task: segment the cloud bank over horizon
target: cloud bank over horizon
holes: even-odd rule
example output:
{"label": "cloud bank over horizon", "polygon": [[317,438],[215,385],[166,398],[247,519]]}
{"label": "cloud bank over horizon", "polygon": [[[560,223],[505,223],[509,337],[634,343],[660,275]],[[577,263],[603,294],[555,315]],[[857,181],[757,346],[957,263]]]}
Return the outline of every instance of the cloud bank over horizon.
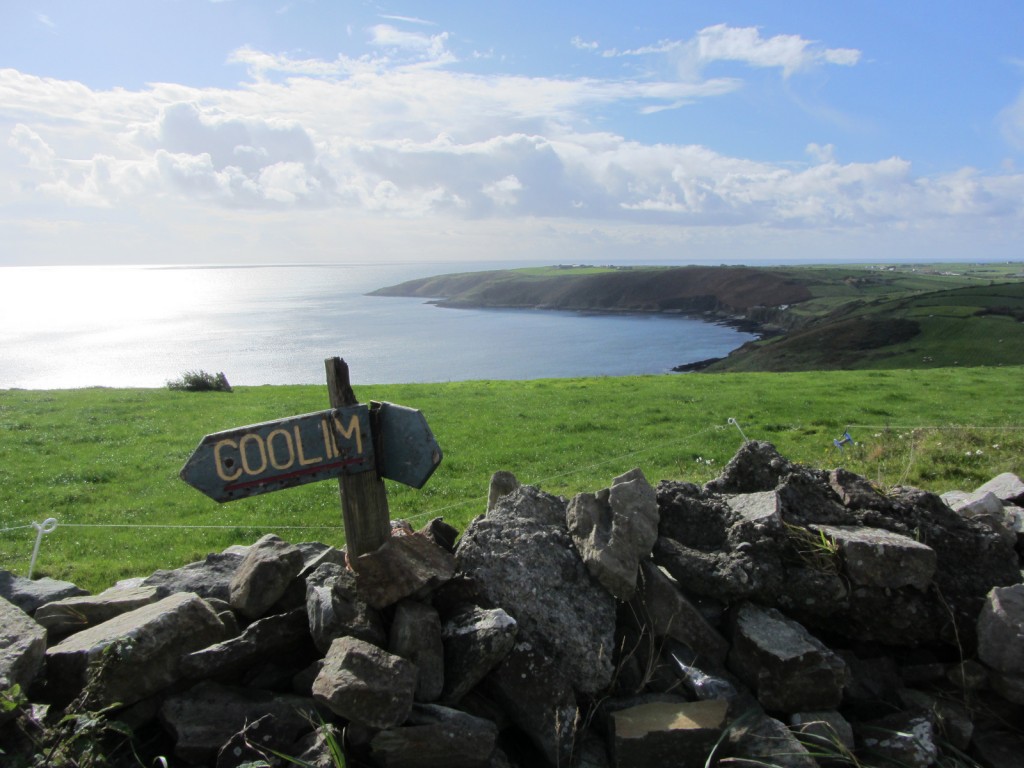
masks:
{"label": "cloud bank over horizon", "polygon": [[[846,119],[823,100],[807,107],[794,80],[811,79],[823,90],[834,71],[850,77],[868,65],[866,52],[786,33],[770,35],[753,26],[707,25],[684,39],[658,39],[636,47],[612,47],[582,35],[566,36],[563,47],[595,65],[580,74],[518,72],[467,46],[430,20],[389,14],[360,30],[366,52],[329,58],[240,46],[226,53],[225,66],[245,72],[235,86],[150,82],[140,87],[106,87],[9,68],[0,69],[0,231],[5,241],[0,263],[306,261],[521,258],[560,260],[699,260],[1019,258],[1024,221],[1024,175],[1009,161],[996,171],[963,164],[918,169],[916,159],[896,153],[846,161],[842,144],[806,140],[799,155],[742,152],[686,139],[688,121],[707,120],[708,111],[736,99],[787,98],[822,124]],[[1024,87],[991,115],[992,130],[1005,137],[1007,158],[1024,149]],[[622,126],[657,120],[677,120],[679,140],[657,140]],[[744,117],[735,106],[724,120]],[[757,132],[755,109],[747,130]]]}

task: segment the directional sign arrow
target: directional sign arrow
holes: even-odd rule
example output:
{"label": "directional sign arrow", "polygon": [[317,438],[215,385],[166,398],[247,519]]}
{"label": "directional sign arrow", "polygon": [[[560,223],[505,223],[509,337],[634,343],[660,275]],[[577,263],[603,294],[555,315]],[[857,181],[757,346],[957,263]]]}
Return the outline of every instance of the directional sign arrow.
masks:
{"label": "directional sign arrow", "polygon": [[422,488],[442,460],[442,452],[421,411],[403,406],[384,402],[374,405],[377,415],[375,426],[378,451],[378,472],[383,477],[403,483],[417,489]]}
{"label": "directional sign arrow", "polygon": [[368,405],[359,405],[313,413],[242,427],[205,436],[178,474],[183,480],[218,502],[223,502],[348,474],[367,471],[375,467]]}

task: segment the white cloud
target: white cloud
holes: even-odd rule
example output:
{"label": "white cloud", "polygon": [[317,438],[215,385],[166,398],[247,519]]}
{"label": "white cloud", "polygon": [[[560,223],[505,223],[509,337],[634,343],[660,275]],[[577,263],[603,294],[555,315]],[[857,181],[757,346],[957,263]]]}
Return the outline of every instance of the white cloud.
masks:
{"label": "white cloud", "polygon": [[[703,242],[768,242],[767,233],[806,233],[942,231],[1019,234],[1024,220],[1024,174],[991,175],[968,169],[927,177],[915,177],[910,161],[897,157],[840,165],[834,144],[806,144],[807,162],[773,163],[732,156],[686,142],[652,144],[629,140],[601,127],[606,110],[626,107],[651,112],[728,94],[741,86],[736,79],[579,78],[473,74],[434,64],[450,60],[445,35],[422,35],[379,24],[372,33],[381,53],[359,59],[297,60],[244,47],[231,58],[249,67],[253,79],[235,88],[195,88],[165,83],[134,90],[93,90],[82,84],[0,70],[0,178],[6,179],[0,203],[42,207],[56,199],[84,221],[100,212],[188,233],[202,221],[204,239],[224,240],[218,226],[251,239],[275,226],[274,241],[315,221],[317,233],[359,232],[352,242],[393,241],[401,233],[419,232],[441,247],[459,241],[469,254],[492,234],[528,229],[554,256],[574,237],[596,253],[627,245],[638,255]],[[757,30],[718,26],[705,29],[693,40],[650,47],[660,55],[695,55],[701,65],[725,59],[792,72],[819,63],[854,63],[858,57],[792,36],[762,37]],[[1024,140],[1021,100],[1004,114],[1004,130]],[[14,226],[0,215],[4,233],[30,232],[29,224]]]}
{"label": "white cloud", "polygon": [[582,50],[597,50],[599,47],[599,43],[595,41],[585,41],[578,35],[572,37],[570,43],[573,47]]}

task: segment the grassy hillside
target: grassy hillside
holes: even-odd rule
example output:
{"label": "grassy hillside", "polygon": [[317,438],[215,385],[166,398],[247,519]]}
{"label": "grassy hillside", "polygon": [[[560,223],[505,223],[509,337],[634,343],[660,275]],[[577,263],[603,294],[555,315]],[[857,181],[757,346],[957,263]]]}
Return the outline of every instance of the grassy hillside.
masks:
{"label": "grassy hillside", "polygon": [[[416,526],[439,515],[461,528],[484,510],[489,476],[497,469],[511,469],[523,481],[563,495],[598,490],[623,471],[639,466],[652,482],[667,478],[703,482],[713,477],[741,444],[741,434],[727,421],[734,417],[748,438],[771,440],[789,458],[816,466],[843,465],[883,485],[908,483],[939,491],[974,487],[1003,470],[1024,474],[1024,367],[780,374],[723,374],[377,386],[356,388],[360,400],[386,400],[422,409],[446,455],[441,466],[421,491],[388,482],[392,517],[411,518]],[[30,524],[55,516],[60,526],[42,541],[36,573],[73,580],[95,591],[117,580],[183,564],[235,543],[247,543],[270,531],[292,541],[315,540],[343,544],[336,482],[327,481],[218,506],[176,477],[186,458],[206,433],[327,408],[325,386],[241,387],[234,394],[133,390],[0,391],[0,568],[27,573],[35,534]],[[858,444],[841,452],[832,443],[848,429]]]}
{"label": "grassy hillside", "polygon": [[424,296],[450,307],[531,307],[568,310],[682,313],[717,322],[728,322],[761,332],[765,337],[706,367],[710,371],[777,371],[943,367],[958,365],[1024,365],[1024,264],[987,265],[752,267],[718,267],[554,268],[472,273],[427,278],[376,291],[376,295]]}

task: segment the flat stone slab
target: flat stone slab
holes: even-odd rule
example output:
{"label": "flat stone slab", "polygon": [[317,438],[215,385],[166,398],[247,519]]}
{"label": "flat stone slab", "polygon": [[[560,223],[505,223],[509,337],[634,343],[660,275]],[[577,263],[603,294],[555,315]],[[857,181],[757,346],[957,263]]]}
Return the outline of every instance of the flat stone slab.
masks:
{"label": "flat stone slab", "polygon": [[612,765],[616,768],[645,768],[664,765],[704,765],[707,756],[720,736],[726,722],[728,703],[721,699],[693,702],[649,702],[613,712],[609,719]]}
{"label": "flat stone slab", "polygon": [[842,700],[847,673],[843,660],[800,625],[777,610],[746,603],[739,607],[733,618],[732,646],[728,659],[729,668],[754,691],[759,702],[770,712],[790,713],[811,710],[836,708]]}
{"label": "flat stone slab", "polygon": [[895,589],[907,586],[911,586],[923,591],[928,587],[934,576],[938,557],[933,549],[908,537],[882,529],[853,526],[810,525],[810,530],[824,534],[835,542],[847,575],[855,585]]}
{"label": "flat stone slab", "polygon": [[194,593],[177,593],[72,635],[47,650],[48,682],[55,687],[54,696],[58,701],[69,700],[79,693],[91,676],[93,701],[99,706],[134,703],[167,688],[179,679],[181,659],[186,654],[225,639],[226,627],[209,604]]}
{"label": "flat stone slab", "polygon": [[41,606],[47,603],[73,596],[88,595],[87,591],[70,582],[62,581],[44,577],[39,579],[33,580],[17,576],[8,571],[0,570],[0,596],[15,605],[27,614],[32,615]]}
{"label": "flat stone slab", "polygon": [[1024,583],[1010,586],[993,588],[988,594],[977,621],[978,656],[985,664],[1002,673],[1013,676],[1024,676]]}
{"label": "flat stone slab", "polygon": [[975,493],[984,493],[991,492],[1003,502],[1024,501],[1024,481],[1014,473],[1006,472],[995,477],[976,489]]}
{"label": "flat stone slab", "polygon": [[38,608],[35,614],[36,621],[46,628],[53,637],[64,636],[100,624],[117,616],[158,601],[163,596],[156,586],[137,586],[126,588],[111,588],[97,595],[86,595],[67,598],[46,604]]}

